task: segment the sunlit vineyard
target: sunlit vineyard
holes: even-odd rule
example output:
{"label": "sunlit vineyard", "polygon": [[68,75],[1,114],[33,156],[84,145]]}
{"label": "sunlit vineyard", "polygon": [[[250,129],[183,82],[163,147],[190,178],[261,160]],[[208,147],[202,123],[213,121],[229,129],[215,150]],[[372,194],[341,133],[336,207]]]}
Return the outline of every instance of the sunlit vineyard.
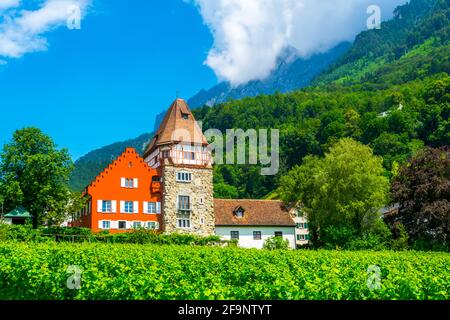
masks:
{"label": "sunlit vineyard", "polygon": [[[281,251],[249,250],[234,248],[112,244],[0,243],[0,299],[240,299],[450,299],[450,257],[449,253],[395,252],[295,251]],[[79,290],[67,285],[79,275]],[[372,273],[371,265],[380,270],[378,287],[376,283],[376,272]],[[78,275],[74,274],[78,268],[82,272]]]}

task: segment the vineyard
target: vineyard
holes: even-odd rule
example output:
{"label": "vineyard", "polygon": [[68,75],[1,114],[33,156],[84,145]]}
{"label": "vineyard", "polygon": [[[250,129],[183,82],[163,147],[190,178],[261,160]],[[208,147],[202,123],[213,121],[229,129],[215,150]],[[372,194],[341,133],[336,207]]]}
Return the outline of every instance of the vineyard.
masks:
{"label": "vineyard", "polygon": [[[172,299],[450,299],[450,255],[446,253],[399,252],[291,251],[248,250],[233,248],[115,244],[0,243],[0,299],[138,299],[143,300]],[[77,280],[79,287],[73,285]]]}

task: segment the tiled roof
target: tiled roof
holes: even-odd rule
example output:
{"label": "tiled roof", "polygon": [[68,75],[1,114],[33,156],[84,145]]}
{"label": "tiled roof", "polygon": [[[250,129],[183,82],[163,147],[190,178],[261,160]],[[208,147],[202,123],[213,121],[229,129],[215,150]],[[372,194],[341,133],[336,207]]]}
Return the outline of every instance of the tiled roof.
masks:
{"label": "tiled roof", "polygon": [[183,99],[176,99],[172,104],[166,114],[161,124],[154,137],[150,143],[145,153],[147,155],[152,152],[155,147],[161,145],[177,142],[183,142],[207,145],[208,143],[187,104]]}
{"label": "tiled roof", "polygon": [[[263,200],[234,200],[214,199],[215,220],[216,226],[295,226],[295,223],[288,210],[281,201]],[[244,209],[243,217],[237,217],[235,211],[239,208]]]}

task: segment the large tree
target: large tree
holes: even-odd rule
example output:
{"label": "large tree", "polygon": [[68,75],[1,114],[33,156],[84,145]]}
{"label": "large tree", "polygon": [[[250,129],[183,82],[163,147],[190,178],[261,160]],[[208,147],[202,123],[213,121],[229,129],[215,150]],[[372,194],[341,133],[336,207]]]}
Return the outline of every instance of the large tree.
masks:
{"label": "large tree", "polygon": [[385,176],[381,157],[374,156],[371,148],[349,138],[343,138],[332,146],[324,158],[314,157],[309,156],[305,158],[302,165],[296,167],[287,175],[281,179],[279,191],[284,202],[291,203],[301,202],[307,214],[313,233],[320,229],[319,236],[325,229],[339,228],[356,236],[365,234],[378,228],[381,222],[379,210],[388,202],[389,182]]}
{"label": "large tree", "polygon": [[58,150],[51,138],[43,133],[39,129],[30,127],[18,130],[13,135],[12,141],[4,146],[3,151],[0,155],[0,193],[3,197],[5,210],[11,210],[20,205],[24,206],[34,217],[33,223],[34,227],[44,224],[58,224],[64,215],[70,195],[68,187],[68,181],[73,165],[67,150]]}
{"label": "large tree", "polygon": [[399,209],[393,220],[397,222],[401,222],[405,227],[412,242],[422,240],[423,244],[427,244],[431,247],[434,245],[450,245],[450,151],[449,147],[442,147],[438,149],[427,148],[415,156],[407,163],[401,167],[398,174],[394,179],[392,185],[392,196],[393,200],[399,203]]}

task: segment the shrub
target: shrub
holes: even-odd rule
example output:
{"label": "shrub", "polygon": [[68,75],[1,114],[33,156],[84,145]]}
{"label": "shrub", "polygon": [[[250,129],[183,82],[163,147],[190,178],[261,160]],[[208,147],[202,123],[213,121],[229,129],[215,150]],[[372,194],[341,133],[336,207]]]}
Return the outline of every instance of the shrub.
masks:
{"label": "shrub", "polygon": [[287,250],[289,247],[289,243],[287,239],[283,239],[283,237],[279,236],[274,236],[276,237],[271,237],[265,240],[263,247],[264,249],[271,250]]}

